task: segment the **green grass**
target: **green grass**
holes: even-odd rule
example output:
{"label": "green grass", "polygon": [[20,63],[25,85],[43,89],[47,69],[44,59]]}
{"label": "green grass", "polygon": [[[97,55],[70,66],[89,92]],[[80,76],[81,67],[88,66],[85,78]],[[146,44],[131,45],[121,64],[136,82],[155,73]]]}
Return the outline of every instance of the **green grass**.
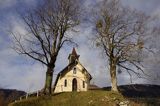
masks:
{"label": "green grass", "polygon": [[[9,104],[9,106],[113,106],[118,102],[124,101],[128,100],[120,94],[114,92],[108,91],[98,90],[94,90],[96,91],[79,92],[75,92],[65,93],[55,94],[52,96],[45,96],[37,98],[38,97],[33,97],[26,100],[24,100],[14,103]],[[144,100],[141,102],[139,102],[136,98],[135,102],[134,100],[132,100],[129,102],[133,105],[130,106],[141,106],[143,103],[143,106],[158,106],[153,104],[150,105],[144,104],[145,100]]]}

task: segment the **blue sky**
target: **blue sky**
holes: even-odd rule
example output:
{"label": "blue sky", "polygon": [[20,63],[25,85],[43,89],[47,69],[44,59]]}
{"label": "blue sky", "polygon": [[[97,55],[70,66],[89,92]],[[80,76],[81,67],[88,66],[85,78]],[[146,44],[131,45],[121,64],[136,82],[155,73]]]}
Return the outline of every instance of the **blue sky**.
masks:
{"label": "blue sky", "polygon": [[[41,0],[0,0],[0,87],[5,88],[24,90],[30,92],[40,89],[44,86],[44,83],[46,67],[41,64],[36,62],[29,59],[25,56],[19,56],[15,51],[10,48],[12,43],[11,44],[10,37],[8,31],[17,31],[23,33],[25,33],[24,25],[17,15],[16,11],[22,11],[23,8],[31,8],[35,6]],[[90,42],[85,38],[92,36],[92,31],[91,27],[85,24],[81,24],[78,28],[79,28],[79,33],[72,33],[76,35],[75,39],[79,44],[79,48],[75,48],[80,56],[80,62],[86,67],[93,77],[92,83],[96,84],[99,86],[110,86],[110,77],[108,71],[108,67],[103,63],[107,62],[103,60],[103,56],[100,55],[98,50],[93,48],[89,44]],[[150,15],[156,15],[160,17],[160,0],[121,0],[122,4],[131,8],[143,11]],[[68,48],[63,48],[60,52],[56,65],[54,79],[55,79],[57,73],[62,69],[68,64],[68,59],[67,61],[68,56],[72,49],[72,47],[66,47]],[[150,58],[146,58],[146,62],[145,62],[148,66],[145,71],[153,74],[156,73],[156,78],[159,75],[160,63],[159,55],[157,54]],[[119,84],[130,84],[129,75],[124,72],[118,76]],[[133,77],[133,83],[150,83],[159,84],[159,79],[153,80],[138,79],[137,77]],[[102,0],[85,0],[84,6],[89,7],[98,2]],[[153,41],[157,42],[160,40],[158,35],[157,38]],[[159,44],[157,44],[157,48],[159,49]]]}

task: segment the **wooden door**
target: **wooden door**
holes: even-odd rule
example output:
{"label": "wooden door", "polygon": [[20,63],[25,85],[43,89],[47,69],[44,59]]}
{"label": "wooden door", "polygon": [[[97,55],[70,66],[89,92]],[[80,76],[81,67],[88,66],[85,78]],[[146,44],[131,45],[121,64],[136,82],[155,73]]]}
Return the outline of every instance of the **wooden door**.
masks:
{"label": "wooden door", "polygon": [[75,77],[72,81],[72,91],[77,91],[77,81]]}

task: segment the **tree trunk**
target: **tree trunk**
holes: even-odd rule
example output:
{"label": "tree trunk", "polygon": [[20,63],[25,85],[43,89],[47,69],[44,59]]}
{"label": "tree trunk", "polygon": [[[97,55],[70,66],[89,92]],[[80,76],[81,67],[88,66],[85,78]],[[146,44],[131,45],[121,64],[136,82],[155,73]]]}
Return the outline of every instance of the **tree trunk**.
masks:
{"label": "tree trunk", "polygon": [[46,76],[45,85],[44,90],[44,94],[48,95],[52,94],[52,82],[53,72],[53,68],[48,67],[47,69]]}
{"label": "tree trunk", "polygon": [[110,65],[110,69],[111,83],[111,90],[114,91],[118,92],[117,82],[116,69],[116,64],[112,63]]}

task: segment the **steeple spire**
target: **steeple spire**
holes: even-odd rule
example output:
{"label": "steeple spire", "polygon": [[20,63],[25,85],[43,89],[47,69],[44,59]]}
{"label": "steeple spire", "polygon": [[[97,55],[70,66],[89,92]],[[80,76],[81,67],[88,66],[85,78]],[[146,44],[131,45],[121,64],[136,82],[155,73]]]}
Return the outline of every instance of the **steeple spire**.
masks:
{"label": "steeple spire", "polygon": [[79,56],[81,55],[78,55],[75,48],[73,47],[71,55],[70,53],[68,58],[69,60],[69,64],[74,62],[79,59]]}
{"label": "steeple spire", "polygon": [[72,51],[72,55],[78,56],[74,47],[73,47]]}

